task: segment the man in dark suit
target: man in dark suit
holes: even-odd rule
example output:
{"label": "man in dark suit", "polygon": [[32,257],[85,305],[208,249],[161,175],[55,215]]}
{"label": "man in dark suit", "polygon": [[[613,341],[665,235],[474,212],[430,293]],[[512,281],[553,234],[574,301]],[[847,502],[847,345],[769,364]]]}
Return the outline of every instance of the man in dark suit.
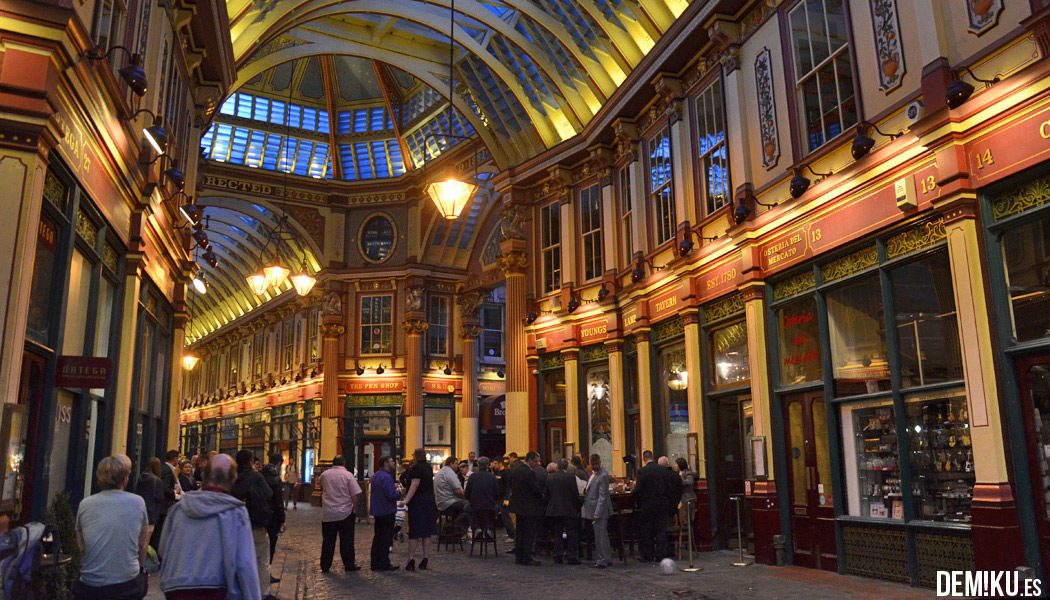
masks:
{"label": "man in dark suit", "polygon": [[468,479],[464,494],[468,501],[467,512],[474,514],[483,511],[494,511],[501,502],[499,490],[499,482],[494,474],[489,471],[490,460],[483,456],[476,461],[476,469]]}
{"label": "man in dark suit", "polygon": [[542,490],[534,469],[539,463],[539,455],[535,452],[529,452],[526,456],[525,462],[512,470],[511,477],[511,493],[509,509],[517,515],[517,525],[515,535],[516,564],[534,566],[542,564],[531,556],[539,524],[546,510]]}
{"label": "man in dark suit", "polygon": [[546,514],[553,536],[560,541],[559,548],[553,552],[555,562],[560,564],[564,561],[576,566],[581,562],[577,559],[578,539],[578,526],[581,512],[580,498],[575,476],[568,473],[569,460],[562,458],[557,462],[557,471],[548,476],[546,484],[548,499]]}
{"label": "man in dark suit", "polygon": [[665,469],[653,461],[653,453],[647,449],[642,456],[644,466],[637,472],[636,483],[632,494],[639,511],[639,526],[641,561],[646,562],[663,559],[667,554],[668,496],[668,480]]}
{"label": "man in dark suit", "polygon": [[[667,485],[668,509],[668,523],[673,523],[674,519],[678,512],[684,486],[680,476],[670,465],[670,461],[666,456],[662,456],[658,461],[658,465],[666,471]],[[668,546],[668,555],[656,557],[660,559],[668,557],[673,558],[673,550]]]}
{"label": "man in dark suit", "polygon": [[161,468],[161,481],[163,489],[163,498],[158,507],[158,519],[149,544],[158,549],[161,534],[168,510],[176,502],[176,486],[178,482],[177,473],[180,456],[178,450],[169,450],[165,456],[165,462]]}
{"label": "man in dark suit", "polygon": [[498,480],[499,484],[499,499],[498,508],[500,520],[506,531],[508,538],[513,540],[515,536],[515,528],[508,507],[511,486],[510,485],[510,479],[511,469],[509,459],[506,464],[503,457],[499,457],[492,463],[494,467],[494,473]]}

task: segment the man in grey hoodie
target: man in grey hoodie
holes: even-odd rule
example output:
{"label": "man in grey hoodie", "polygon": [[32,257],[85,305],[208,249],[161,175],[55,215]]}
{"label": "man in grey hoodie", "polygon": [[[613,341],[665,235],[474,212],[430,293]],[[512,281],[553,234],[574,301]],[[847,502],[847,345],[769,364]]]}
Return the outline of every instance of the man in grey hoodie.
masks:
{"label": "man in grey hoodie", "polygon": [[229,494],[237,475],[233,461],[227,455],[219,454],[208,461],[202,490],[185,493],[181,501],[171,506],[160,542],[161,554],[165,557],[161,567],[159,583],[168,600],[208,600],[212,598],[225,598],[229,600],[261,600],[255,552],[248,514],[243,502]]}

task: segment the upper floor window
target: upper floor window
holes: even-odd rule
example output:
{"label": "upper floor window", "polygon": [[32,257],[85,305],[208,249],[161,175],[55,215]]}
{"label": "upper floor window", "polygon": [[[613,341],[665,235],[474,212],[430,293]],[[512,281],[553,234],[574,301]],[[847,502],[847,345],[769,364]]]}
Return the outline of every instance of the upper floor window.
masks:
{"label": "upper floor window", "polygon": [[598,183],[583,189],[580,193],[580,232],[582,239],[583,261],[583,278],[585,282],[602,276],[602,248],[600,198],[600,187]]}
{"label": "upper floor window", "polygon": [[390,254],[395,244],[395,234],[393,225],[385,216],[377,215],[370,218],[363,227],[360,242],[361,251],[367,260],[374,262],[380,262],[386,260]]}
{"label": "upper floor window", "polygon": [[649,151],[649,188],[653,213],[655,242],[657,246],[669,240],[674,236],[677,220],[672,175],[671,148],[669,128],[664,128],[648,141]]}
{"label": "upper floor window", "polygon": [[123,3],[118,0],[99,0],[95,6],[92,27],[92,37],[98,49],[105,51],[121,44],[120,34],[123,29],[124,10]]}
{"label": "upper floor window", "polygon": [[393,297],[389,295],[382,295],[378,296],[366,296],[362,298],[360,323],[361,331],[361,354],[387,354],[392,352],[392,305]]}
{"label": "upper floor window", "polygon": [[543,287],[544,293],[550,293],[560,288],[561,284],[560,224],[560,207],[558,202],[554,202],[540,208],[540,231],[542,263]]}
{"label": "upper floor window", "polygon": [[283,335],[282,337],[283,347],[281,367],[283,371],[292,369],[293,363],[293,357],[295,342],[295,319],[290,319],[284,322],[283,327]]}
{"label": "upper floor window", "polygon": [[487,302],[483,305],[481,322],[483,330],[480,350],[482,360],[488,359],[495,360],[502,359],[504,354],[504,304]]}
{"label": "upper floor window", "polygon": [[255,334],[252,356],[253,364],[253,377],[257,378],[262,377],[263,371],[264,343],[264,336],[262,332]]}
{"label": "upper floor window", "polygon": [[848,28],[842,0],[802,0],[789,13],[792,53],[794,58],[795,76],[804,128],[806,152],[815,150],[857,122],[856,100],[847,33]]}
{"label": "upper floor window", "polygon": [[701,179],[701,188],[706,214],[711,214],[730,203],[729,165],[728,161],[721,81],[717,79],[697,96],[695,101],[696,115],[696,131],[698,146],[698,157]]}
{"label": "upper floor window", "polygon": [[633,246],[633,219],[631,193],[630,170],[630,164],[618,169],[617,176],[617,183],[618,201],[620,213],[621,246],[623,253],[623,264],[627,264],[632,260],[635,250]]}
{"label": "upper floor window", "polygon": [[319,330],[320,310],[314,310],[310,312],[308,332],[309,338],[309,362],[315,362],[320,359],[319,336]]}
{"label": "upper floor window", "polygon": [[232,347],[229,351],[229,384],[227,385],[233,386],[237,385],[238,379],[238,371],[239,367],[241,346],[238,344]]}
{"label": "upper floor window", "polygon": [[430,295],[428,301],[428,353],[432,356],[448,356],[448,334],[449,300],[446,296]]}

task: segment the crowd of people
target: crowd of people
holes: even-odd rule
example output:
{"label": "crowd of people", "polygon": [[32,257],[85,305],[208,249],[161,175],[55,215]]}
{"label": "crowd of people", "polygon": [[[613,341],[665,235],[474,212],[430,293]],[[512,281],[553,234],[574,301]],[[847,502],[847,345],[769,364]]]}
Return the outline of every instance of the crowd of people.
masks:
{"label": "crowd of people", "polygon": [[[241,450],[234,458],[216,453],[184,459],[173,449],[162,460],[153,457],[132,485],[132,462],[123,454],[100,460],[96,474],[100,492],[82,500],[77,511],[77,541],[83,553],[81,575],[72,592],[77,600],[141,600],[147,592],[146,557],[151,546],[160,562],[159,585],[168,600],[277,600],[268,592],[277,579],[269,571],[278,540],[284,530],[288,502],[296,510],[300,477],[294,463],[275,452],[264,466],[250,450]],[[580,455],[543,465],[537,452],[491,459],[470,454],[464,461],[449,456],[435,475],[424,449],[419,448],[398,475],[395,457],[383,456],[370,482],[369,514],[375,520],[369,567],[375,572],[400,569],[390,560],[394,542],[407,524],[407,571],[428,570],[430,539],[437,534],[441,515],[449,524],[445,534],[458,541],[468,537],[480,521],[494,534],[497,522],[505,529],[518,565],[538,566],[537,545],[542,530],[554,563],[581,564],[579,538],[584,530],[594,535],[593,568],[612,566],[608,524],[613,512],[610,488],[611,476],[595,453],[586,467]],[[658,561],[668,555],[666,527],[672,515],[695,499],[695,478],[681,457],[673,463],[645,451],[632,493],[638,512],[641,561]],[[321,496],[321,572],[332,569],[337,539],[343,568],[347,573],[359,570],[355,554],[355,509],[362,488],[340,455],[313,481]]]}

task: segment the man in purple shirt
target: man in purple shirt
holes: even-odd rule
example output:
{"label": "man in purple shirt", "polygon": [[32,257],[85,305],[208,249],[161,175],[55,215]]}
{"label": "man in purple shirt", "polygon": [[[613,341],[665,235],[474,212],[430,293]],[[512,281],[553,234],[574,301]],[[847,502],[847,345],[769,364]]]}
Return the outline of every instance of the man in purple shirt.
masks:
{"label": "man in purple shirt", "polygon": [[316,485],[322,489],[322,534],[321,571],[327,574],[333,561],[336,537],[339,537],[340,555],[346,572],[358,571],[360,567],[355,564],[354,534],[355,520],[353,514],[356,497],[361,493],[361,489],[354,476],[345,467],[345,458],[340,455],[333,458],[333,466],[322,473],[316,480]]}
{"label": "man in purple shirt", "polygon": [[374,535],[371,548],[371,571],[388,571],[395,570],[399,567],[390,564],[390,555],[395,529],[395,516],[400,495],[395,485],[393,477],[395,465],[394,459],[390,456],[385,456],[380,459],[379,468],[371,480],[371,492],[370,513],[374,519],[375,525]]}

